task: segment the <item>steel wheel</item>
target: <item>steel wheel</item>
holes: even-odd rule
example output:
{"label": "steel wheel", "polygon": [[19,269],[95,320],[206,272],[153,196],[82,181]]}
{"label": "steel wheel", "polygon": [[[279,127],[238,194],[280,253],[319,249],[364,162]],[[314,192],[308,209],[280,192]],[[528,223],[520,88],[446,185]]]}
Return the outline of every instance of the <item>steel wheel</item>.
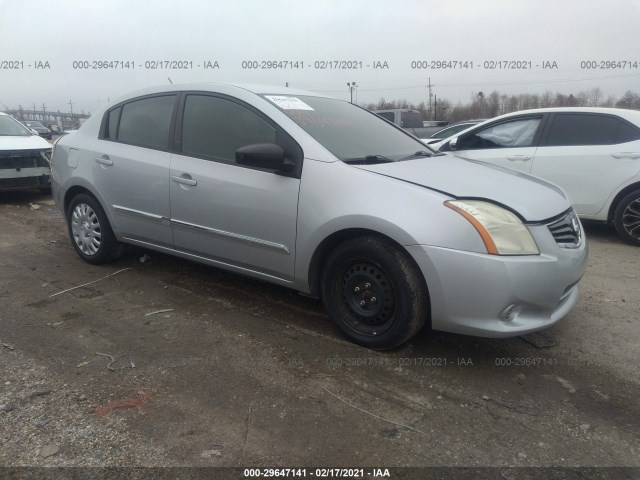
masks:
{"label": "steel wheel", "polygon": [[80,203],[73,210],[71,218],[71,226],[73,238],[78,248],[86,255],[95,255],[98,251],[100,247],[102,234],[99,220],[93,209],[88,204]]}
{"label": "steel wheel", "polygon": [[342,277],[342,294],[344,301],[344,314],[352,329],[362,335],[377,335],[386,331],[392,323],[395,310],[395,299],[393,287],[386,273],[379,266],[367,261],[359,261],[347,266],[344,270]]}
{"label": "steel wheel", "polygon": [[390,240],[378,236],[368,235],[350,239],[338,244],[326,258],[320,280],[322,300],[329,317],[347,338],[363,346],[382,350],[392,348],[401,344],[417,333],[429,317],[428,291],[421,272],[405,251]]}

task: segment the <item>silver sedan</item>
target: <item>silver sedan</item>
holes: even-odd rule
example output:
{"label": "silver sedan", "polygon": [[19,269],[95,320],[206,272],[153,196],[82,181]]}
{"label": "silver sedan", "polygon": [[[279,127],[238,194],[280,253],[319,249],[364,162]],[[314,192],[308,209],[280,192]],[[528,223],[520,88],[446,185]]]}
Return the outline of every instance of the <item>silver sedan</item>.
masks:
{"label": "silver sedan", "polygon": [[514,336],[548,327],[564,316],[578,300],[578,285],[587,265],[587,247],[582,228],[564,192],[553,185],[523,174],[433,152],[415,138],[368,111],[347,102],[304,91],[271,86],[196,84],[166,86],[126,95],[92,116],[78,131],[57,141],[52,160],[53,196],[65,215],[73,246],[80,257],[94,265],[115,260],[126,242],[283,285],[321,298],[330,317],[350,340],[375,349],[391,348],[408,340],[426,324],[438,330],[493,337]]}

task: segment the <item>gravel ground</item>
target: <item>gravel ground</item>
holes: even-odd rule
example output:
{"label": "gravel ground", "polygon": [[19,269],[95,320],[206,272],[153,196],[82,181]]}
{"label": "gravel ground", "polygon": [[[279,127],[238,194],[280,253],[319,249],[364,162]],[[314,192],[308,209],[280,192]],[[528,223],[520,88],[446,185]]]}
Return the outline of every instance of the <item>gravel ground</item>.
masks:
{"label": "gravel ground", "polygon": [[[61,216],[49,197],[29,192],[0,195],[0,466],[301,466],[498,466],[504,468],[534,466],[640,466],[640,374],[637,343],[640,336],[639,249],[623,244],[607,226],[587,225],[591,255],[578,306],[561,322],[541,335],[502,340],[483,339],[425,331],[403,347],[381,354],[345,342],[327,319],[319,302],[288,290],[160,254],[132,249],[116,264],[95,267],[81,261],[70,246]],[[55,296],[51,295],[98,279],[102,280]]]}

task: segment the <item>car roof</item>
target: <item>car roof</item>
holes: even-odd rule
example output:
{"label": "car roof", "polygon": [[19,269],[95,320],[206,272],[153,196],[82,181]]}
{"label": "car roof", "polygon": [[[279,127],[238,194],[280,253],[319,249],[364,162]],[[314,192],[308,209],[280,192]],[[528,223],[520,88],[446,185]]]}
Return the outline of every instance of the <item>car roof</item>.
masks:
{"label": "car roof", "polygon": [[640,111],[619,108],[599,107],[551,107],[545,108],[523,110],[513,112],[489,119],[486,122],[518,115],[542,113],[591,113],[610,114],[617,115],[626,119],[631,119],[636,122],[640,122]]}
{"label": "car roof", "polygon": [[146,88],[141,90],[130,92],[115,100],[113,104],[135,97],[157,93],[161,93],[177,91],[204,91],[219,92],[222,90],[241,90],[256,94],[295,95],[299,95],[323,97],[331,98],[329,96],[310,91],[283,86],[263,84],[237,83],[209,82],[161,85]]}

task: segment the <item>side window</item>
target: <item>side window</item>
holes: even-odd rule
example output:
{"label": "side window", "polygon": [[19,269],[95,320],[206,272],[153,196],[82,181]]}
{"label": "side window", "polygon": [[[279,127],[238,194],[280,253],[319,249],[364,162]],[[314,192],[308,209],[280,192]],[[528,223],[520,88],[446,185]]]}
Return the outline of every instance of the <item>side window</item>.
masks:
{"label": "side window", "polygon": [[591,145],[607,145],[617,143],[618,131],[622,123],[618,118],[606,115],[572,114],[563,114],[554,115],[547,139],[545,143],[546,146],[568,146]]}
{"label": "side window", "polygon": [[117,140],[117,129],[120,117],[121,112],[122,108],[121,106],[109,111],[108,116],[107,128],[103,138],[113,140]]}
{"label": "side window", "polygon": [[423,121],[420,112],[401,112],[401,125],[405,128],[423,128]]}
{"label": "side window", "polygon": [[235,153],[238,148],[248,145],[263,143],[277,143],[277,130],[263,119],[245,107],[229,100],[211,96],[201,95],[188,95],[185,101],[182,130],[182,152],[189,155],[225,161],[231,163],[235,163]]}
{"label": "side window", "polygon": [[393,112],[381,112],[376,114],[380,116],[383,118],[393,123],[395,118]]}
{"label": "side window", "polygon": [[[172,114],[176,96],[171,95],[139,99],[125,104],[122,108],[117,136],[117,141],[150,148],[166,150],[169,145],[169,133]],[[111,123],[111,117],[108,122]]]}
{"label": "side window", "polygon": [[456,150],[499,148],[527,147],[532,145],[537,131],[541,121],[541,117],[530,117],[532,118],[517,119],[500,123],[487,127],[472,134],[461,137],[457,143]]}

